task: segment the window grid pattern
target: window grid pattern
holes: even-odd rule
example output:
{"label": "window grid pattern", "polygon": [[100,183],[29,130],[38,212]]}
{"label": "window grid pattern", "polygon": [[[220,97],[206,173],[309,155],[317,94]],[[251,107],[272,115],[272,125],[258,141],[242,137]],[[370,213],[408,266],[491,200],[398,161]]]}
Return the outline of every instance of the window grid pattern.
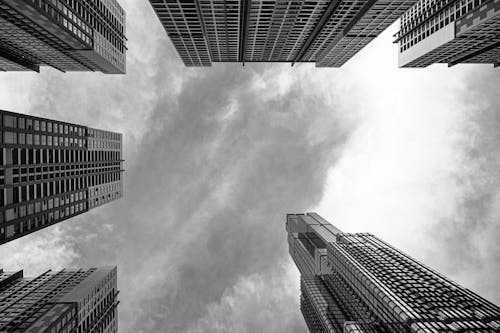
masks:
{"label": "window grid pattern", "polygon": [[322,280],[316,276],[307,277],[301,276],[301,310],[305,318],[311,332],[340,332],[342,327],[340,323],[344,322],[345,316],[333,297],[328,292]]}
{"label": "window grid pattern", "polygon": [[6,45],[8,51],[21,57],[24,55],[32,62],[38,65],[47,65],[59,69],[63,69],[73,71],[78,71],[89,70],[86,66],[69,56],[69,54],[54,47],[56,44],[50,44],[46,41],[30,33],[28,29],[19,27],[5,19],[7,6],[0,4],[0,13],[5,13],[0,15],[0,39],[3,45]]}
{"label": "window grid pattern", "polygon": [[[349,234],[341,232],[316,214],[287,214],[287,228],[290,253],[301,273],[301,310],[308,326],[312,332],[412,333],[495,332],[500,331],[500,308],[427,267],[374,236],[366,233]],[[322,265],[325,252],[327,269],[318,269],[318,265]]]}
{"label": "window grid pattern", "polygon": [[366,2],[366,0],[339,0],[336,8],[332,16],[328,21],[304,56],[305,60],[315,60],[331,45],[329,44],[335,40],[335,38],[341,35],[344,29],[354,18]]}
{"label": "window grid pattern", "polygon": [[[116,317],[117,291],[116,267],[113,268],[93,268],[85,270],[65,270],[58,272],[49,271],[35,278],[23,278],[21,274],[0,289],[0,328],[1,332],[50,333],[82,333],[86,332],[99,333],[117,333]],[[80,285],[85,281],[84,290]],[[80,287],[77,293],[72,292]]]}
{"label": "window grid pattern", "polygon": [[162,24],[180,56],[186,66],[211,66],[211,57],[204,33],[203,24],[200,18],[195,0],[186,1],[174,0],[149,0]]}
{"label": "window grid pattern", "polygon": [[34,279],[22,279],[15,281],[5,289],[0,290],[0,330],[8,332],[19,330],[24,330],[36,322],[46,311],[52,307],[52,298],[68,286],[83,281],[92,271],[67,271],[53,272],[49,271]]}
{"label": "window grid pattern", "polygon": [[482,298],[463,288],[417,262],[370,234],[339,234],[337,242],[329,244],[329,257],[332,261],[332,266],[337,267],[340,274],[352,289],[356,291],[385,322],[392,322],[407,325],[413,330],[421,329],[430,332],[451,332],[464,329],[468,332],[488,332],[495,328],[500,317],[500,309]]}
{"label": "window grid pattern", "polygon": [[217,62],[233,62],[238,61],[239,55],[240,21],[240,8],[242,4],[242,0],[200,0],[200,5],[206,29],[206,34],[210,50],[212,57],[212,61]]}
{"label": "window grid pattern", "polygon": [[[16,54],[22,58],[27,55],[39,60],[35,64],[51,66],[62,71],[82,71],[97,70],[107,73],[125,73],[126,68],[125,63],[125,13],[115,0],[25,0],[21,1],[5,0],[0,5],[2,18],[9,21],[12,25],[7,25],[3,21],[4,29],[10,34],[0,34],[0,40],[16,49]],[[94,60],[96,54],[102,58],[98,61]],[[81,53],[88,50],[93,56]],[[18,34],[15,39],[13,33]]]}
{"label": "window grid pattern", "polygon": [[394,1],[377,1],[355,25],[345,34],[342,37],[338,43],[332,43],[331,47],[324,52],[317,63],[319,67],[340,67],[362,49],[402,15],[411,6],[411,2],[402,0]]}
{"label": "window grid pattern", "polygon": [[[450,25],[454,25],[455,31],[455,38],[408,63],[404,67],[424,67],[434,63],[449,63],[464,56],[465,54],[480,53],[482,49],[497,42],[500,38],[498,34],[500,27],[500,19],[498,18],[500,10],[500,0],[479,0],[437,1],[428,0],[419,2],[404,15],[401,20],[401,29],[397,35],[400,53],[407,51],[438,31]],[[489,59],[485,56],[479,57],[474,57],[463,62],[475,62],[494,63],[498,60],[493,57]],[[487,53],[493,56],[494,53]]]}
{"label": "window grid pattern", "polygon": [[293,26],[289,30],[288,34],[282,38],[283,45],[280,52],[277,56],[284,61],[294,61],[298,55],[299,52],[306,42],[307,39],[311,34],[329,5],[330,1],[304,1],[300,3],[301,8],[299,13],[297,13]]}
{"label": "window grid pattern", "polygon": [[[500,36],[496,33],[500,28],[500,18],[498,14],[500,11],[500,1],[497,0],[493,2],[488,2],[479,7],[468,15],[454,22],[459,32],[456,38],[414,60],[406,65],[406,67],[425,67],[433,63],[449,63],[462,56],[478,52],[500,41]],[[498,62],[495,52],[490,52],[481,57],[472,57],[465,62],[473,62],[476,58],[479,62],[486,63],[494,63]],[[487,58],[488,54],[494,58]]]}
{"label": "window grid pattern", "polygon": [[253,1],[249,17],[248,35],[245,60],[258,62],[275,61],[282,62],[293,61],[304,44],[322,15],[330,1],[308,1],[304,2],[290,1],[284,1],[280,2],[272,1]]}
{"label": "window grid pattern", "polygon": [[24,66],[22,66],[15,62],[0,56],[0,71],[29,71],[29,69]]}
{"label": "window grid pattern", "polygon": [[105,203],[120,198],[123,192],[122,185],[121,134],[93,129],[82,126],[7,112],[0,110],[0,244],[4,243],[80,214]]}
{"label": "window grid pattern", "polygon": [[[364,29],[366,33],[356,32],[352,35],[346,36],[347,40],[341,42],[338,48],[333,49],[341,37],[344,29],[356,18],[367,1],[363,0],[335,0],[336,8],[330,18],[330,10],[333,6],[330,0],[287,1],[263,0],[192,0],[188,1],[170,0],[149,0],[186,66],[209,66],[213,62],[235,62],[239,61],[248,62],[316,62],[321,67],[331,67],[344,62],[394,21],[409,7],[408,1],[396,0],[382,2],[376,6],[379,10],[368,14],[357,29]],[[239,48],[244,39],[243,55],[239,54]],[[247,5],[249,6],[248,16],[242,14]],[[238,31],[245,26],[245,31]]]}

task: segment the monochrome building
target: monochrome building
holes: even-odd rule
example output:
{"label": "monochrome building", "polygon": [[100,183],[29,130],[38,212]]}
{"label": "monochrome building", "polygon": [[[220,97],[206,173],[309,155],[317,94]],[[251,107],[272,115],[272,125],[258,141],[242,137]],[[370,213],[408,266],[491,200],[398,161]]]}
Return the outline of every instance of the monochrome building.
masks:
{"label": "monochrome building", "polygon": [[124,74],[126,70],[126,61],[125,12],[116,0],[0,0],[0,71],[39,71],[39,66],[50,66],[61,71],[98,71],[108,74]]}
{"label": "monochrome building", "polygon": [[396,34],[399,51],[399,67],[425,67],[434,63],[445,63],[450,66],[460,63],[482,63],[493,64],[496,68],[500,63],[500,0],[420,0],[402,16],[400,31]]}
{"label": "monochrome building", "polygon": [[79,125],[14,113],[0,110],[0,244],[7,242],[88,211],[93,208],[121,197],[123,192],[122,185],[122,134],[110,132]]}
{"label": "monochrome building", "polygon": [[118,294],[117,285],[117,272],[116,267],[97,268],[70,270],[64,270],[56,272],[48,271],[34,278],[23,278],[23,271],[11,272],[5,272],[0,268],[0,332],[5,333],[112,333],[118,332],[117,317]]}
{"label": "monochrome building", "polygon": [[293,64],[300,62],[313,62],[319,67],[339,67],[347,61],[397,19],[414,4],[416,0],[327,0],[301,1],[283,0],[277,1],[259,0],[149,0],[172,42],[186,66],[209,66],[214,62],[288,62]]}
{"label": "monochrome building", "polygon": [[424,333],[453,332],[496,332],[500,330],[500,308],[424,265],[376,237],[367,233],[344,233],[315,213],[287,215],[286,227],[290,254],[301,273],[301,311],[311,332],[391,332],[396,333],[407,332]]}

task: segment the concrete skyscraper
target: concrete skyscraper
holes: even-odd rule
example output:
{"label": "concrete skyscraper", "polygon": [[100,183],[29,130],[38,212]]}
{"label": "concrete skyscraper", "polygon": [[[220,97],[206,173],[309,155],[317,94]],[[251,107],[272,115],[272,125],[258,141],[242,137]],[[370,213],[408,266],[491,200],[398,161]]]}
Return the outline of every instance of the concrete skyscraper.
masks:
{"label": "concrete skyscraper", "polygon": [[35,278],[23,278],[23,271],[11,272],[5,272],[0,268],[0,332],[9,333],[114,333],[118,332],[117,317],[118,294],[117,285],[117,274],[116,267],[105,267],[75,270],[63,270],[58,272],[48,271]]}
{"label": "concrete skyscraper", "polygon": [[0,111],[0,244],[7,242],[85,212],[104,203],[120,198],[122,194],[122,138],[121,134],[91,128],[83,126],[4,111]]}
{"label": "concrete skyscraper", "polygon": [[339,67],[347,61],[397,19],[414,4],[416,0],[319,0],[311,1],[273,0],[149,0],[186,66],[209,66],[214,62],[289,62],[293,64],[299,62],[313,62],[319,67]]}
{"label": "concrete skyscraper", "polygon": [[315,213],[287,215],[286,227],[290,253],[301,274],[301,311],[311,332],[378,332],[407,333],[496,332],[500,331],[500,308],[422,264],[371,234],[363,233],[350,234],[342,232]]}
{"label": "concrete skyscraper", "polygon": [[425,67],[434,63],[446,63],[450,66],[460,63],[486,63],[493,64],[496,68],[500,63],[500,0],[421,0],[401,17],[401,28],[396,36],[399,48],[399,66],[406,67]]}
{"label": "concrete skyscraper", "polygon": [[69,71],[100,71],[107,74],[124,74],[126,70],[126,61],[125,12],[116,0],[0,0],[0,71],[39,71],[39,66],[50,66],[64,72]]}

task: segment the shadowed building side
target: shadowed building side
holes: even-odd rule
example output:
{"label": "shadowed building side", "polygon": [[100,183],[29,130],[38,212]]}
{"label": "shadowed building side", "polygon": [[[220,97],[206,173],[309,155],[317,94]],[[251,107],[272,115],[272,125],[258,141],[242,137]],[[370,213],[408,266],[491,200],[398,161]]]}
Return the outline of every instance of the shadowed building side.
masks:
{"label": "shadowed building side", "polygon": [[450,332],[491,332],[500,331],[500,308],[422,264],[374,236],[366,233],[351,234],[342,232],[315,213],[306,214],[288,214],[286,224],[290,254],[301,274],[301,310],[311,332],[424,332],[429,333]]}

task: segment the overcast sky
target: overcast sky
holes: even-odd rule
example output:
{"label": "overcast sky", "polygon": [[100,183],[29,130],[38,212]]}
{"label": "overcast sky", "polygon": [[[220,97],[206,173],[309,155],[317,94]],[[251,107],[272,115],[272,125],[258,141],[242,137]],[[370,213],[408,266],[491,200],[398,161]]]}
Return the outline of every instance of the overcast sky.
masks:
{"label": "overcast sky", "polygon": [[24,269],[27,276],[50,269],[117,264],[120,294],[119,323],[121,333],[190,332],[302,332],[306,330],[299,308],[299,276],[286,251],[285,213],[316,211],[346,232],[371,232],[492,301],[500,303],[498,280],[500,273],[500,72],[491,66],[460,65],[452,68],[437,64],[426,69],[397,69],[397,46],[391,42],[397,26],[391,27],[341,69],[316,68],[312,65],[217,64],[206,69],[184,68],[147,0],[121,0],[128,16],[128,75],[116,76],[94,73],[61,73],[46,67],[39,73],[0,73],[0,109],[67,121],[124,133],[125,198],[0,247],[0,266],[7,270]]}

